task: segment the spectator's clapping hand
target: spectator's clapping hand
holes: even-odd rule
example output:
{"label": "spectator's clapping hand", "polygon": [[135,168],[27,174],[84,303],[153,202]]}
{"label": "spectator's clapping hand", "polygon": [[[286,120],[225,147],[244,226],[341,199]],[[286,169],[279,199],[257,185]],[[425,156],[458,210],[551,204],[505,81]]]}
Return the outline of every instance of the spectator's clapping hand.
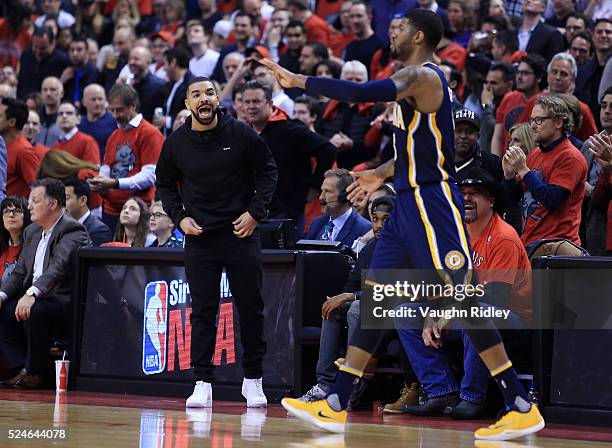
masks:
{"label": "spectator's clapping hand", "polygon": [[602,166],[606,166],[612,164],[612,137],[609,135],[604,136],[596,134],[589,138],[589,142],[591,143],[590,151],[597,159]]}
{"label": "spectator's clapping hand", "polygon": [[510,146],[506,152],[503,158],[502,165],[506,179],[510,179],[514,177],[514,173],[516,173],[522,178],[529,170],[526,164],[526,158],[525,154],[520,147],[516,146]]}

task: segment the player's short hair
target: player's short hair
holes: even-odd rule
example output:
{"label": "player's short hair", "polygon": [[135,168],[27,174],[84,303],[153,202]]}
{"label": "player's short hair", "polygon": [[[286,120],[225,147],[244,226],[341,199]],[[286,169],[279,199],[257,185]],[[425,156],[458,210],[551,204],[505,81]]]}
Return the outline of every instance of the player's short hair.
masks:
{"label": "player's short hair", "polygon": [[443,23],[441,17],[434,12],[423,9],[412,9],[403,16],[409,21],[410,25],[418,31],[424,32],[426,45],[429,50],[435,50],[443,35]]}

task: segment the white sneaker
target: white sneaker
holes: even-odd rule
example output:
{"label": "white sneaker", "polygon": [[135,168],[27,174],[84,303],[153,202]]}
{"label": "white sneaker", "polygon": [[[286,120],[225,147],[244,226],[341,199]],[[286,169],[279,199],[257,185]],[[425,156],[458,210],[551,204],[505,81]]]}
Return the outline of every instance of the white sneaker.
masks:
{"label": "white sneaker", "polygon": [[212,390],[211,383],[201,381],[197,381],[195,385],[194,390],[192,394],[186,401],[186,407],[191,408],[205,408],[212,407]]}
{"label": "white sneaker", "polygon": [[254,379],[250,379],[244,378],[242,386],[242,395],[246,398],[247,402],[247,407],[251,408],[254,407],[267,407],[267,399],[262,389],[262,378]]}

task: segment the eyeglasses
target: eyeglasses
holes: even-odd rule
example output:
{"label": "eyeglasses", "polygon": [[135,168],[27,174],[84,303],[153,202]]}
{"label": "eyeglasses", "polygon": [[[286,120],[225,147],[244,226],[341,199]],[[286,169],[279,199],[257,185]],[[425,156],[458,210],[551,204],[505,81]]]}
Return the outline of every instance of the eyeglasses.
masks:
{"label": "eyeglasses", "polygon": [[162,217],[167,217],[168,215],[164,213],[158,212],[154,213],[151,213],[150,215],[150,219],[153,218],[158,219]]}
{"label": "eyeglasses", "polygon": [[23,214],[23,210],[22,209],[14,208],[8,209],[10,208],[5,208],[2,212],[3,216],[8,216],[10,215],[15,216]]}
{"label": "eyeglasses", "polygon": [[532,117],[528,119],[528,124],[531,125],[534,123],[539,126],[543,124],[544,120],[551,119],[553,119],[553,117],[546,116],[548,117]]}

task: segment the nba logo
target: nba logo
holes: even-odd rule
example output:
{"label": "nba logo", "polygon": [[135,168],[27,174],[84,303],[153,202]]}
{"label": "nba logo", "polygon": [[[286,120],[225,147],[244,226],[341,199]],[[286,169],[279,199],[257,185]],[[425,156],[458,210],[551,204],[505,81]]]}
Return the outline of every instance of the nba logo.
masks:
{"label": "nba logo", "polygon": [[164,281],[155,281],[147,284],[145,290],[144,316],[143,329],[143,362],[142,366],[143,372],[147,375],[160,373],[164,370],[166,362],[167,328],[168,302],[168,284]]}

